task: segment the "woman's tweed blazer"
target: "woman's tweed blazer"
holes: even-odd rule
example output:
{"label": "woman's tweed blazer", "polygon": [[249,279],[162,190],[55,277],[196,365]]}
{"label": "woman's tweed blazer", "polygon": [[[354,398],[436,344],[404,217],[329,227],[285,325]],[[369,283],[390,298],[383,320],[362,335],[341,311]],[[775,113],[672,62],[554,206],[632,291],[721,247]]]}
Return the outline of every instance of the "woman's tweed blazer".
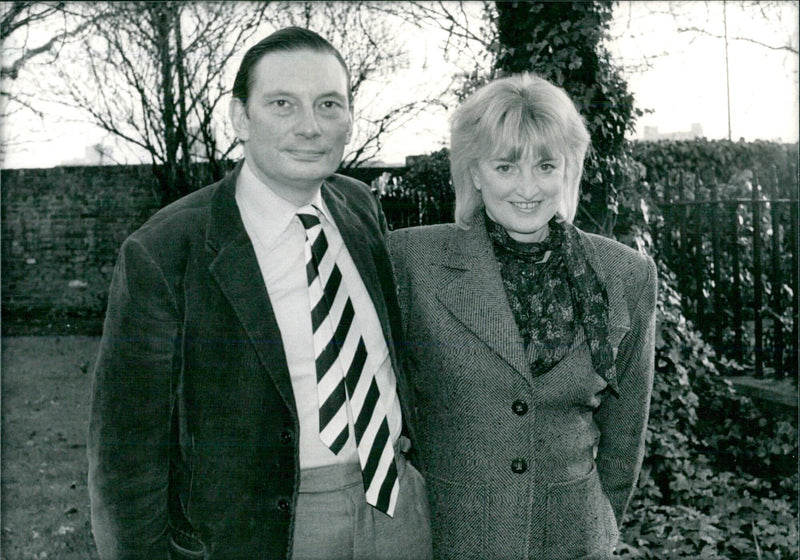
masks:
{"label": "woman's tweed blazer", "polygon": [[459,559],[569,559],[610,557],[618,536],[617,528],[640,473],[652,385],[657,271],[652,260],[617,242],[584,232],[579,233],[609,300],[610,339],[615,351],[619,395],[613,395],[605,380],[594,372],[584,332],[579,328],[571,350],[553,369],[536,378],[530,375],[523,343],[505,294],[498,264],[481,218],[467,232],[451,224],[404,229],[391,233],[389,242],[404,320],[406,365],[415,391],[418,410],[417,448],[419,461],[426,478],[431,502],[435,557]]}

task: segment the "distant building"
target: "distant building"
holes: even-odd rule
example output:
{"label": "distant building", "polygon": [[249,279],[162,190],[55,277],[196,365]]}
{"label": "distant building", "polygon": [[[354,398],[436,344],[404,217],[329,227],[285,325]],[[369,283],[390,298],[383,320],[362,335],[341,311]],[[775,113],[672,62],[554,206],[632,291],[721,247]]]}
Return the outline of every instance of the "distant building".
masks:
{"label": "distant building", "polygon": [[657,126],[645,126],[644,129],[643,140],[689,140],[699,138],[704,136],[702,126],[700,123],[692,123],[690,131],[670,132],[659,132]]}
{"label": "distant building", "polygon": [[93,166],[118,164],[113,158],[113,152],[111,148],[102,144],[98,143],[85,148],[85,152],[84,157],[63,161],[60,166]]}

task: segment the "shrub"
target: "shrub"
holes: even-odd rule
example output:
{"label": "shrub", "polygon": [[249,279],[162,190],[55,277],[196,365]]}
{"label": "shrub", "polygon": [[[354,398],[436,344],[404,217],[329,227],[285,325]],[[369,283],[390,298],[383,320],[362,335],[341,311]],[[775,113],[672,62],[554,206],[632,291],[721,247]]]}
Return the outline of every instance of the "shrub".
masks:
{"label": "shrub", "polygon": [[679,297],[674,287],[676,279],[663,263],[659,263],[659,297],[657,305],[656,371],[647,440],[647,450],[641,478],[623,529],[623,543],[617,554],[623,558],[791,558],[798,545],[796,488],[797,428],[788,421],[764,416],[753,404],[751,399],[738,395],[718,369],[713,351],[682,314]]}

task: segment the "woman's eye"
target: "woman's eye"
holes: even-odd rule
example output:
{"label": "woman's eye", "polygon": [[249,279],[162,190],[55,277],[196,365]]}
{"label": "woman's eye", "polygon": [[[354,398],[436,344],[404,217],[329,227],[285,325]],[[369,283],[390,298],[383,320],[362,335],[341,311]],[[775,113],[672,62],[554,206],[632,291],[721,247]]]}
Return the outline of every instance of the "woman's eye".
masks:
{"label": "woman's eye", "polygon": [[549,163],[544,163],[540,165],[540,168],[544,171],[551,171],[556,168],[555,167],[553,164]]}
{"label": "woman's eye", "polygon": [[511,170],[511,166],[507,164],[501,164],[496,166],[495,170],[501,173],[506,173],[510,171]]}

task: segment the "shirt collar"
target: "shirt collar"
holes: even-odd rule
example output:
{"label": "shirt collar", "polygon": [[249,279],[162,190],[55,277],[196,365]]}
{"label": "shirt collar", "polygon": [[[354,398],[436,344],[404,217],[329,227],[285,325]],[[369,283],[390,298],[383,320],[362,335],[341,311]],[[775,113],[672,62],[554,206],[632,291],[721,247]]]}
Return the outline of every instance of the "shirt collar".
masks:
{"label": "shirt collar", "polygon": [[[269,247],[288,227],[300,207],[278,195],[253,172],[246,158],[244,164],[237,180],[236,189],[237,202],[244,205],[243,211],[249,213],[257,220],[261,238],[265,246]],[[316,192],[310,203],[320,210],[321,214],[330,225],[335,228],[335,223],[329,211],[322,198],[320,188]]]}

